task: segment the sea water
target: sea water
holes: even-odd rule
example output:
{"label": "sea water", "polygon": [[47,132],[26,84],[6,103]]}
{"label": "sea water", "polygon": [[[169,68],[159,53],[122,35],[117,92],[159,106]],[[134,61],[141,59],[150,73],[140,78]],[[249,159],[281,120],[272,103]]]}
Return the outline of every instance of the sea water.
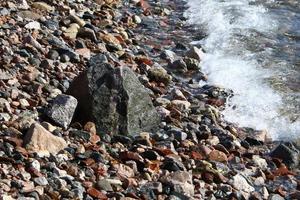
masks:
{"label": "sea water", "polygon": [[201,45],[206,52],[202,62],[203,71],[208,75],[210,84],[216,84],[233,90],[235,94],[228,102],[223,112],[225,120],[238,124],[242,126],[268,130],[274,139],[288,139],[300,137],[300,0],[294,0],[251,0],[186,0],[188,8],[185,13],[189,23],[199,28],[207,37],[193,43]]}

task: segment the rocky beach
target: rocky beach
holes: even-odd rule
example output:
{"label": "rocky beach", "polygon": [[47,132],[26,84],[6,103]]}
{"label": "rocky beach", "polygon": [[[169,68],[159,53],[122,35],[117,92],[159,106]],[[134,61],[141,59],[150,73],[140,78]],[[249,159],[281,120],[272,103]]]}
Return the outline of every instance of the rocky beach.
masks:
{"label": "rocky beach", "polygon": [[265,130],[256,130],[228,122],[223,117],[222,113],[228,100],[235,95],[231,89],[209,84],[207,75],[202,71],[202,62],[206,51],[199,45],[192,45],[192,42],[205,36],[199,28],[187,24],[184,14],[188,4],[180,0],[69,0],[55,1],[12,0],[0,2],[0,189],[0,197],[4,200],[68,199],[135,200],[235,199],[270,200],[300,199],[300,141],[273,141],[271,135]]}

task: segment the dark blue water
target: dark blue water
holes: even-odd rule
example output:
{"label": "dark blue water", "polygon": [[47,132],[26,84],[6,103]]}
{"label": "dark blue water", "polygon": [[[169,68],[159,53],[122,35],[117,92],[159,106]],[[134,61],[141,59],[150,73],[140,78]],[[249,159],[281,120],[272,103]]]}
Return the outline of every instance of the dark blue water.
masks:
{"label": "dark blue water", "polygon": [[268,0],[263,1],[253,0],[187,0],[189,7],[186,13],[190,23],[200,27],[207,36],[206,38],[200,41],[196,41],[193,43],[200,43],[207,52],[205,57],[202,62],[203,70],[208,74],[210,83],[233,89],[235,95],[230,101],[223,113],[226,120],[237,123],[241,126],[252,127],[258,129],[265,129],[269,131],[273,137],[281,139],[295,137],[300,137],[300,1],[290,0],[291,1]]}

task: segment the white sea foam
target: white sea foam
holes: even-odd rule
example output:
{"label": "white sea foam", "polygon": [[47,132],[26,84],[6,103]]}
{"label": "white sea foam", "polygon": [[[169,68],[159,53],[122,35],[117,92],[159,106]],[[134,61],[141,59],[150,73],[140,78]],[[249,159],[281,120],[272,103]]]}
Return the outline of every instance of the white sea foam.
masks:
{"label": "white sea foam", "polygon": [[271,134],[274,139],[280,139],[300,136],[300,121],[292,123],[283,116],[280,115],[279,109],[285,106],[280,95],[270,87],[266,80],[273,75],[274,71],[263,66],[264,62],[258,59],[258,56],[267,56],[272,53],[272,49],[266,47],[268,45],[261,44],[262,50],[258,51],[249,50],[248,43],[243,40],[248,39],[255,40],[252,34],[259,33],[268,36],[276,33],[278,24],[272,17],[264,6],[256,4],[249,0],[187,0],[189,7],[186,13],[190,23],[201,26],[205,31],[208,36],[204,40],[194,42],[199,43],[206,49],[207,53],[202,63],[203,69],[208,75],[210,83],[220,85],[233,90],[235,95],[223,113],[226,120],[237,123],[241,126],[251,127],[258,129],[267,129]]}

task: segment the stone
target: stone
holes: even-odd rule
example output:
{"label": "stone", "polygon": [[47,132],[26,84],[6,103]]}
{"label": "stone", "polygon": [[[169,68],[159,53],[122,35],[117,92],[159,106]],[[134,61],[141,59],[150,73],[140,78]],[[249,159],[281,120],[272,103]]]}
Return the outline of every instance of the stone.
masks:
{"label": "stone", "polygon": [[24,26],[26,27],[24,28],[31,29],[37,29],[37,30],[41,29],[40,23],[36,21],[32,21],[34,22],[30,22]]}
{"label": "stone", "polygon": [[172,100],[171,103],[180,110],[183,111],[188,110],[190,108],[191,104],[190,102],[182,100]]}
{"label": "stone", "polygon": [[156,109],[159,114],[162,118],[165,118],[171,114],[171,112],[165,108],[161,106],[157,106]]}
{"label": "stone", "polygon": [[232,183],[233,187],[239,191],[244,192],[244,193],[249,195],[249,194],[255,190],[253,186],[250,185],[245,177],[240,174],[238,174],[233,177],[233,181]]}
{"label": "stone", "polygon": [[257,166],[263,170],[266,170],[268,166],[267,161],[259,156],[260,155],[254,155],[252,159],[253,159],[253,161]]}
{"label": "stone", "polygon": [[186,97],[184,95],[181,90],[177,89],[173,89],[171,92],[172,98],[178,100],[182,100],[187,101]]}
{"label": "stone", "polygon": [[187,66],[185,62],[184,63],[183,59],[177,59],[179,60],[175,60],[171,65],[171,68],[177,72],[186,72],[187,70]]}
{"label": "stone", "polygon": [[202,69],[200,67],[200,63],[197,59],[186,57],[182,60],[184,61],[186,65],[188,70],[198,70]]}
{"label": "stone", "polygon": [[187,139],[187,133],[184,132],[179,129],[175,128],[173,128],[167,131],[168,135],[173,135],[175,139],[179,141],[183,141]]}
{"label": "stone", "polygon": [[155,105],[160,106],[166,107],[167,106],[171,104],[171,101],[165,98],[159,97],[155,99]]}
{"label": "stone", "polygon": [[25,108],[31,105],[29,103],[26,99],[21,99],[19,100],[21,107]]}
{"label": "stone", "polygon": [[155,196],[163,192],[163,188],[162,183],[158,182],[149,182],[141,186],[140,191],[143,195],[144,198],[149,199],[155,199]]}
{"label": "stone", "polygon": [[161,82],[168,85],[169,84],[170,84],[172,80],[172,76],[170,76],[164,68],[160,66],[156,66],[152,67],[148,72],[149,74],[149,78],[155,81],[160,82]]}
{"label": "stone", "polygon": [[269,198],[267,199],[270,200],[284,200],[285,198],[278,194],[270,194]]}
{"label": "stone", "polygon": [[157,129],[160,122],[160,118],[152,103],[147,91],[138,79],[132,70],[127,67],[113,68],[107,61],[106,57],[100,54],[91,58],[89,65],[89,69],[74,80],[67,92],[77,98],[79,103],[77,115],[79,120],[95,122],[99,134],[104,134],[108,133],[119,134],[135,135],[141,132],[150,132]]}
{"label": "stone", "polygon": [[176,55],[173,51],[169,50],[165,50],[160,54],[160,58],[161,58],[168,61],[169,63],[173,63],[175,61],[176,57]]}
{"label": "stone", "polygon": [[0,113],[0,121],[8,121],[12,118],[11,117],[8,113]]}
{"label": "stone", "polygon": [[32,7],[37,9],[42,10],[49,12],[53,12],[55,9],[55,8],[51,6],[44,2],[34,2],[32,5]]}
{"label": "stone", "polygon": [[77,35],[78,31],[80,27],[78,24],[74,23],[72,23],[64,32],[64,36],[65,36],[71,39],[75,39]]}
{"label": "stone", "polygon": [[175,192],[181,193],[190,197],[193,197],[195,192],[195,190],[192,179],[192,175],[190,172],[184,171],[178,171],[162,177],[161,179],[162,183],[169,185],[170,185]]}
{"label": "stone", "polygon": [[81,49],[76,49],[76,51],[75,52],[79,55],[85,58],[90,59],[91,57],[91,53],[90,49],[86,48],[79,48]]}
{"label": "stone", "polygon": [[299,150],[298,150],[294,147],[292,143],[287,143],[283,144],[279,144],[270,154],[271,157],[278,158],[282,160],[288,167],[293,168],[297,167],[299,164]]}
{"label": "stone", "polygon": [[113,191],[113,189],[110,182],[105,179],[100,179],[102,180],[97,181],[96,186],[98,189],[103,190],[109,192]]}
{"label": "stone", "polygon": [[139,24],[143,21],[142,20],[138,15],[134,15],[133,18],[134,23]]}
{"label": "stone", "polygon": [[266,141],[270,141],[270,136],[266,130],[261,130],[263,131],[254,131],[250,133],[248,133],[246,138],[245,140],[251,145],[261,145],[265,143]]}
{"label": "stone", "polygon": [[217,150],[214,150],[209,153],[209,158],[211,161],[226,162],[228,161],[226,154],[222,152]]}
{"label": "stone", "polygon": [[103,34],[101,38],[105,43],[113,47],[117,50],[122,50],[122,47],[119,40],[112,34],[108,33],[109,34]]}
{"label": "stone", "polygon": [[77,100],[73,97],[69,95],[58,95],[48,107],[46,110],[46,115],[57,124],[62,127],[66,129],[68,127],[72,120],[75,110],[77,106]]}
{"label": "stone", "polygon": [[47,37],[47,40],[50,45],[52,45],[53,48],[58,51],[59,54],[64,54],[69,55],[67,56],[71,58],[71,61],[76,61],[80,60],[79,56],[73,49],[69,47],[67,43],[64,42],[64,41],[57,37],[53,35],[49,35],[49,37]]}
{"label": "stone", "polygon": [[50,153],[55,155],[60,151],[67,147],[67,145],[66,141],[62,138],[55,136],[46,130],[44,127],[37,123],[33,123],[27,132],[23,140],[23,142],[27,150],[38,153],[42,156],[48,156]]}
{"label": "stone", "polygon": [[52,132],[56,130],[58,128],[56,127],[51,124],[47,122],[42,122],[41,125],[50,132]]}
{"label": "stone", "polygon": [[108,199],[106,195],[98,190],[94,188],[89,188],[88,190],[87,188],[87,193],[92,197],[96,199],[102,199],[100,200]]}
{"label": "stone", "polygon": [[48,182],[46,178],[44,177],[36,177],[38,178],[34,178],[34,181],[37,185],[44,186],[48,185]]}
{"label": "stone", "polygon": [[19,0],[18,3],[18,8],[22,10],[26,10],[30,8],[26,0]]}
{"label": "stone", "polygon": [[69,18],[72,22],[76,23],[81,27],[82,27],[86,24],[85,21],[76,15],[74,14],[70,14]]}
{"label": "stone", "polygon": [[117,172],[118,176],[127,178],[131,178],[134,177],[134,170],[130,167],[126,165],[122,164],[116,164],[113,166],[114,168]]}
{"label": "stone", "polygon": [[183,164],[179,159],[175,157],[170,157],[170,156],[165,158],[162,166],[160,167],[163,169],[165,169],[169,171],[183,171],[185,170],[185,166]]}
{"label": "stone", "polygon": [[195,59],[199,61],[201,61],[204,56],[204,52],[202,51],[203,50],[198,48],[194,46],[186,52],[185,56],[191,58]]}
{"label": "stone", "polygon": [[94,30],[90,29],[92,28],[83,27],[79,29],[77,36],[78,37],[90,39],[91,41],[96,42],[97,40],[96,34],[95,34]]}

